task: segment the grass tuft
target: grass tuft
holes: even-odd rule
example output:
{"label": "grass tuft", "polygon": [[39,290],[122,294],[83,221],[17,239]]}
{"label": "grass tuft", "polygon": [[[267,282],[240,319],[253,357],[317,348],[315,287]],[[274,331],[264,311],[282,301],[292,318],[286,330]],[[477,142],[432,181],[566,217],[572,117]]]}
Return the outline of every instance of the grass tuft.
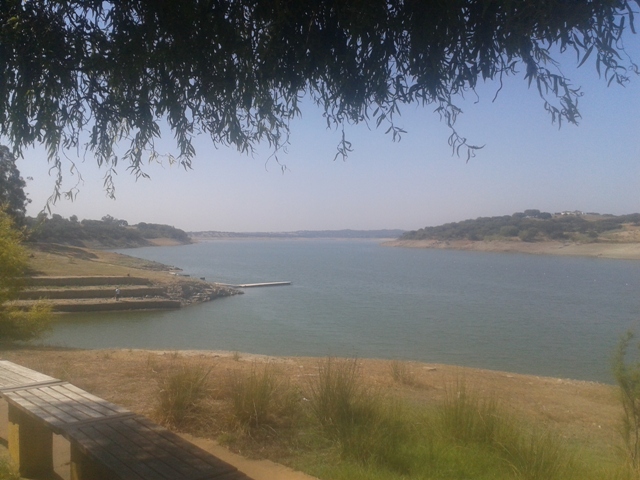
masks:
{"label": "grass tuft", "polygon": [[310,388],[311,393],[310,398],[312,412],[327,435],[339,443],[343,457],[352,459],[362,464],[372,461],[383,464],[392,469],[406,471],[408,468],[404,459],[397,454],[402,450],[401,444],[409,435],[407,425],[403,420],[399,403],[386,401],[378,393],[366,388],[362,381],[356,359],[338,360],[329,358],[319,364],[319,373],[316,381],[311,383]]}
{"label": "grass tuft", "polygon": [[160,376],[159,404],[157,410],[157,414],[161,422],[172,427],[179,428],[191,421],[198,419],[200,403],[205,399],[210,391],[210,387],[207,381],[211,368],[197,363],[184,361]]}
{"label": "grass tuft", "polygon": [[238,426],[251,431],[265,427],[273,428],[275,426],[290,425],[299,412],[299,400],[300,396],[291,386],[288,381],[283,380],[272,365],[267,364],[260,368],[254,363],[248,373],[240,374],[236,373],[229,379],[233,417]]}
{"label": "grass tuft", "polygon": [[562,441],[553,432],[533,430],[524,425],[497,403],[495,397],[481,398],[474,391],[469,391],[463,381],[458,380],[453,387],[448,388],[446,399],[440,409],[441,433],[455,443],[468,446],[472,445],[494,452],[502,458],[520,480],[549,480],[566,478],[571,462],[571,456]]}
{"label": "grass tuft", "polygon": [[447,387],[445,399],[440,410],[441,427],[443,434],[457,442],[464,443],[485,443],[489,444],[495,441],[500,419],[498,411],[498,405],[495,398],[483,399],[473,392],[468,390],[464,381],[459,379],[454,385]]}
{"label": "grass tuft", "polygon": [[397,383],[408,386],[413,387],[417,386],[419,383],[415,375],[409,368],[407,362],[397,360],[393,360],[390,364],[390,370],[393,380]]}

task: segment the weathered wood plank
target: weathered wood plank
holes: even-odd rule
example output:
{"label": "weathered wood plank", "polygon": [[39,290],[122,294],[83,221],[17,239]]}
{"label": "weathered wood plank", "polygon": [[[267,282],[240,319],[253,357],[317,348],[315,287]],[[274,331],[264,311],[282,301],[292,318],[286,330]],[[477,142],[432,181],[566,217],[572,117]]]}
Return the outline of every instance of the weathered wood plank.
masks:
{"label": "weathered wood plank", "polygon": [[155,472],[147,467],[143,462],[138,462],[132,461],[130,451],[123,448],[111,447],[105,444],[105,438],[98,435],[95,431],[95,425],[87,425],[86,427],[74,429],[73,433],[70,438],[72,462],[76,458],[84,458],[89,461],[103,464],[108,469],[115,475],[114,478],[127,480],[152,479]]}
{"label": "weathered wood plank", "polygon": [[4,360],[0,360],[0,388],[8,388],[50,381],[56,381],[57,379],[36,371],[27,368],[9,361]]}
{"label": "weathered wood plank", "polygon": [[[163,480],[230,479],[247,479],[235,468],[169,431],[140,416],[135,416],[107,422],[76,427],[70,427],[67,435],[73,447],[83,451],[83,453],[97,461],[102,461],[103,454],[115,459],[129,470],[134,469],[141,462],[153,471],[147,471],[139,478]],[[109,467],[117,472],[115,464]]]}
{"label": "weathered wood plank", "polygon": [[64,425],[84,422],[93,419],[95,420],[115,415],[119,416],[130,412],[126,409],[83,391],[70,384],[65,383],[34,388],[16,390],[3,393],[10,405],[46,422],[57,434]]}
{"label": "weathered wood plank", "polygon": [[[11,392],[6,393],[5,397],[10,404],[18,408],[41,418],[49,424],[53,426],[57,426],[77,421],[84,418],[79,411],[75,410],[72,406],[65,408],[64,404],[54,399],[53,404],[51,397],[46,394],[47,387],[42,388],[36,388]],[[38,412],[45,411],[49,415],[46,419]]]}
{"label": "weathered wood plank", "polygon": [[40,420],[40,422],[49,425],[53,425],[59,422],[59,418],[49,411],[29,401],[25,401],[21,402],[9,402],[9,410],[14,409],[19,411],[36,419]]}
{"label": "weathered wood plank", "polygon": [[119,456],[123,460],[129,460],[135,465],[142,462],[154,473],[149,472],[145,477],[151,480],[159,479],[158,480],[170,478],[175,479],[189,478],[188,473],[166,462],[162,452],[150,445],[149,439],[138,435],[136,430],[135,425],[130,425],[126,420],[117,423],[111,422],[107,424],[92,426],[95,433],[109,439],[111,442],[110,449],[126,447],[127,451],[131,452],[131,456],[127,457]]}
{"label": "weathered wood plank", "polygon": [[56,400],[82,412],[89,418],[93,417],[98,418],[111,415],[128,412],[125,408],[114,404],[82,390],[70,383],[65,385],[56,385],[46,389],[46,393]]}

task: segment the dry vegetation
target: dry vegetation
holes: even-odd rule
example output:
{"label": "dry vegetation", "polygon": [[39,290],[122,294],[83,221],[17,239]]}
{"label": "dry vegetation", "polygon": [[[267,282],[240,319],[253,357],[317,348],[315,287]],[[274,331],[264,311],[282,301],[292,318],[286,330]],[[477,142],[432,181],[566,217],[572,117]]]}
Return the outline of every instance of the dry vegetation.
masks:
{"label": "dry vegetation", "polygon": [[[7,349],[1,354],[5,358],[70,382],[98,395],[179,430],[203,437],[216,439],[247,456],[265,458],[309,470],[322,478],[322,468],[307,465],[309,451],[332,451],[326,444],[317,444],[318,439],[309,437],[309,430],[296,430],[291,427],[300,421],[301,407],[316,411],[318,378],[326,377],[327,360],[312,358],[276,358],[229,352],[163,352],[120,350],[81,351],[35,347]],[[622,412],[615,387],[591,382],[575,381],[421,363],[363,359],[357,361],[357,373],[363,399],[382,398],[408,406],[431,408],[451,401],[451,393],[461,384],[480,399],[489,399],[541,431],[552,432],[570,449],[577,448],[599,464],[621,463],[619,425]],[[340,431],[331,428],[333,420],[319,423],[339,442],[347,442]],[[368,401],[365,411],[380,409]],[[256,399],[271,401],[271,406],[257,404]]]}
{"label": "dry vegetation", "polygon": [[143,276],[159,282],[170,282],[173,278],[167,274],[170,267],[159,263],[103,250],[93,250],[84,248],[51,244],[35,244],[29,246],[30,259],[29,264],[31,274],[36,275],[59,276],[90,276],[95,275],[118,276]]}

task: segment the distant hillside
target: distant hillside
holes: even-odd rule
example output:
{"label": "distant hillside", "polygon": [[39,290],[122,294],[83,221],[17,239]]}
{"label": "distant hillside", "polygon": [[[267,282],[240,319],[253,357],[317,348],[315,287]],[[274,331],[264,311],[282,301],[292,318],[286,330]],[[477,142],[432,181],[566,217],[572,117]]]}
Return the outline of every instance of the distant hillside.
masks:
{"label": "distant hillside", "polygon": [[117,219],[107,215],[100,220],[84,220],[80,221],[74,216],[66,219],[56,213],[49,218],[41,214],[38,218],[27,218],[28,234],[29,242],[50,243],[98,248],[124,248],[154,245],[158,239],[168,239],[171,243],[180,244],[187,244],[191,243],[189,236],[184,231],[168,225],[144,223],[130,226],[126,221]]}
{"label": "distant hillside", "polygon": [[569,241],[585,243],[596,242],[629,243],[640,242],[640,214],[636,213],[622,216],[602,215],[595,213],[569,212],[552,214],[535,210],[526,210],[512,215],[493,217],[485,217],[433,227],[428,227],[404,233],[399,240],[435,240],[444,241],[457,240],[484,241],[509,239],[529,242],[550,241]]}
{"label": "distant hillside", "polygon": [[404,233],[404,230],[395,229],[375,230],[354,230],[346,229],[344,230],[295,231],[293,232],[221,232],[217,231],[189,232],[189,235],[194,239],[199,239],[204,240],[208,239],[231,238],[269,238],[292,239],[300,238],[313,239],[327,238],[342,239],[383,239],[396,238]]}

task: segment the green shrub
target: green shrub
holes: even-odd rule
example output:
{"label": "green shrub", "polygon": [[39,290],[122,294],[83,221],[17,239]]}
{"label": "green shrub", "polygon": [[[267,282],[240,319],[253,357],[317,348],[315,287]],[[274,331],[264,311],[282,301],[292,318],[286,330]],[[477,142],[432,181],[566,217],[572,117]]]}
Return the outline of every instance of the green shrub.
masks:
{"label": "green shrub", "polygon": [[500,228],[499,235],[505,237],[515,237],[519,235],[519,229],[518,227],[514,225],[509,225],[511,226],[504,226]]}
{"label": "green shrub", "polygon": [[627,363],[628,350],[631,343],[634,338],[633,332],[629,331],[621,339],[614,357],[613,368],[614,377],[619,387],[620,397],[623,409],[622,427],[621,431],[630,463],[635,470],[640,470],[640,360],[633,363]]}
{"label": "green shrub", "polygon": [[38,302],[28,310],[24,310],[15,308],[0,306],[0,340],[6,341],[23,340],[21,341],[31,340],[38,337],[51,327],[51,309],[49,305],[44,302]]}

